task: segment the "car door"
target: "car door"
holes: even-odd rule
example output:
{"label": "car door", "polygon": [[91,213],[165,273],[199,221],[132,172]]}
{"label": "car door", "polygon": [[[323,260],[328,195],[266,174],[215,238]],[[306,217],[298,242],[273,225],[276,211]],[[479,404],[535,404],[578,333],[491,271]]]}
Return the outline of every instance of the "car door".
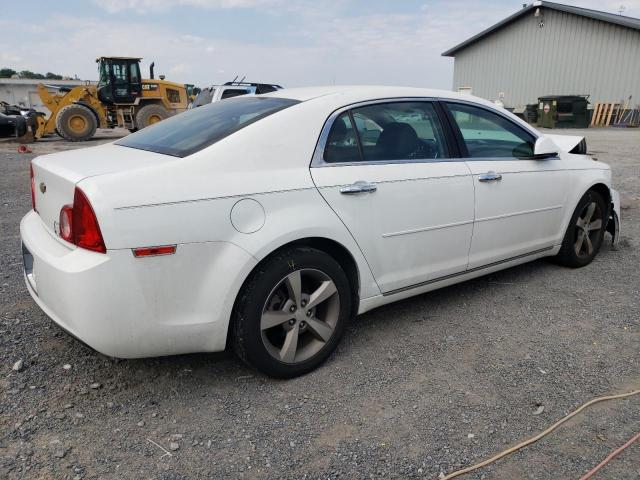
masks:
{"label": "car door", "polygon": [[360,247],[383,293],[388,293],[424,283],[466,270],[472,230],[474,201],[472,178],[467,164],[458,158],[451,158],[457,147],[443,126],[441,107],[430,101],[408,100],[369,103],[334,113],[325,126],[312,163],[311,175],[321,194],[347,227]]}
{"label": "car door", "polygon": [[536,136],[504,114],[485,106],[463,102],[446,102],[450,118],[460,142],[462,152],[473,175],[475,194],[475,216],[473,236],[469,257],[469,268],[471,269],[552,248],[557,242],[561,225],[568,183],[568,175],[559,156],[536,161],[533,157],[533,152]]}

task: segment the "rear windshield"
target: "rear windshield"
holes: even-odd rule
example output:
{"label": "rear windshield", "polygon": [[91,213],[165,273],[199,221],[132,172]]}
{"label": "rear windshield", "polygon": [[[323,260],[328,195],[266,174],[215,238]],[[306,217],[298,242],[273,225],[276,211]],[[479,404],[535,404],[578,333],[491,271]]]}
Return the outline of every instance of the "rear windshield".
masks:
{"label": "rear windshield", "polygon": [[116,142],[118,145],[180,157],[184,157],[201,150],[230,135],[248,125],[295,104],[300,101],[282,98],[250,96],[227,99],[184,112],[126,137]]}

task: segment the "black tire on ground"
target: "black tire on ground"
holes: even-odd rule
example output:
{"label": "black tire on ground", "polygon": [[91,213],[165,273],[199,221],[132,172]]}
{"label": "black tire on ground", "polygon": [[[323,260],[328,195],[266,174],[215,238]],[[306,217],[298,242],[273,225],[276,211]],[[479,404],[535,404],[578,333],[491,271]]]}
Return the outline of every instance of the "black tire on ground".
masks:
{"label": "black tire on ground", "polygon": [[[235,304],[230,327],[230,340],[237,355],[250,366],[269,376],[280,378],[292,378],[309,372],[325,361],[337,346],[351,314],[352,292],[347,276],[338,262],[325,252],[310,247],[294,247],[276,253],[261,264],[246,281]],[[293,295],[288,300],[280,299],[278,304],[277,295],[291,293],[287,279],[295,275],[300,271],[301,300],[298,304],[298,318],[280,321],[272,327],[265,327],[263,313],[289,314]],[[295,333],[296,343],[292,360],[282,359],[286,343],[291,333]],[[321,291],[323,284],[332,283],[333,294],[316,303],[311,294]],[[274,347],[271,338],[282,338],[282,347]],[[314,274],[320,276],[320,283],[313,279]],[[321,332],[328,324],[333,327]]]}
{"label": "black tire on ground", "polygon": [[56,117],[56,132],[63,138],[69,141],[85,141],[91,139],[95,134],[98,124],[97,120],[91,109],[86,106],[79,104],[71,104],[62,108],[58,113]]}
{"label": "black tire on ground", "polygon": [[596,256],[603,242],[608,217],[609,209],[601,194],[593,190],[589,190],[580,200],[572,216],[560,250],[555,259],[558,263],[571,268],[578,268],[588,265]]}
{"label": "black tire on ground", "polygon": [[139,109],[135,116],[136,128],[138,130],[165,119],[171,116],[171,113],[161,105],[155,104],[148,104]]}

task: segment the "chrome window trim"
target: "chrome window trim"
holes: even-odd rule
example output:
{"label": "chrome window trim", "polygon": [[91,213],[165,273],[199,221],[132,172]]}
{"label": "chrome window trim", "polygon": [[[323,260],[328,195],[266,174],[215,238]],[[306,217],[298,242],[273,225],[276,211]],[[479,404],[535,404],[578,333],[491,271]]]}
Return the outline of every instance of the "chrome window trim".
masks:
{"label": "chrome window trim", "polygon": [[[384,160],[376,160],[352,162],[341,162],[329,163],[324,160],[324,151],[330,131],[335,119],[347,111],[357,108],[365,106],[389,103],[426,102],[434,103],[440,100],[435,97],[401,97],[395,98],[391,97],[364,101],[343,106],[333,112],[326,120],[321,131],[312,159],[310,168],[370,165],[425,163],[436,163],[459,162],[464,160],[460,158],[422,159]],[[445,129],[446,125],[441,125],[441,129]]]}
{"label": "chrome window trim", "polygon": [[[430,97],[401,97],[395,98],[391,97],[357,102],[341,107],[333,112],[324,123],[313,154],[310,168],[373,165],[402,164],[429,163],[466,162],[479,161],[514,161],[533,160],[537,162],[552,160],[560,160],[560,155],[542,160],[536,160],[532,158],[504,157],[460,157],[436,159],[377,160],[369,161],[328,163],[324,159],[324,152],[330,131],[335,119],[347,111],[365,106],[388,103],[413,102],[419,101],[426,102],[458,103],[477,107],[495,113],[533,136],[536,141],[542,135],[528,125],[522,125],[498,110],[476,102],[454,98]],[[444,129],[448,127],[445,125],[440,126]]]}

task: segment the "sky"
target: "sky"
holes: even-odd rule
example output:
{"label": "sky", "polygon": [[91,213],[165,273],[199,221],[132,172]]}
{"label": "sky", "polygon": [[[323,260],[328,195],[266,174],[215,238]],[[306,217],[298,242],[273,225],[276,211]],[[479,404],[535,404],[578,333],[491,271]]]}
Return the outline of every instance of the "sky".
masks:
{"label": "sky", "polygon": [[[142,56],[143,76],[147,76],[149,63],[154,60],[156,74],[163,74],[170,80],[204,86],[246,76],[247,80],[280,84],[288,87],[333,84],[363,84],[404,85],[451,89],[454,59],[440,56],[442,52],[520,9],[525,0],[175,0],[58,0],[54,3],[44,0],[0,0],[0,66],[43,73],[51,72],[93,80],[97,78],[95,59],[99,56]],[[565,0],[560,2],[615,13],[624,5],[624,15],[640,18],[640,0]]]}

